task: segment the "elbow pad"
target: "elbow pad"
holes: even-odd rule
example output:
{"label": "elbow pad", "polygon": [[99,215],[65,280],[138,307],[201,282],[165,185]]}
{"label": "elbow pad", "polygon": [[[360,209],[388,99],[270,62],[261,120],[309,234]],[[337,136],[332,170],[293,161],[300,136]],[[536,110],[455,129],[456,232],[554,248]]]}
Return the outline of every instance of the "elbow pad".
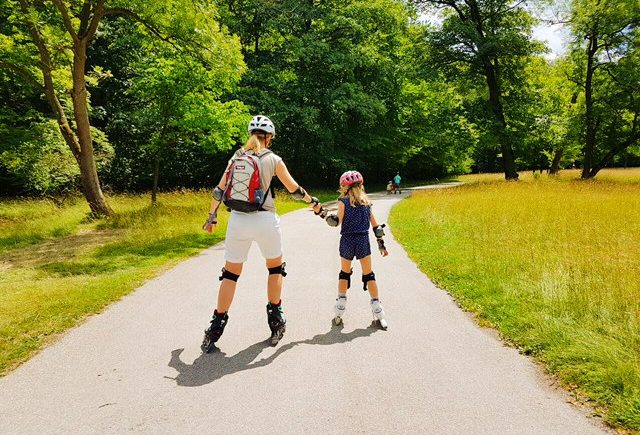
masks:
{"label": "elbow pad", "polygon": [[294,199],[299,201],[304,199],[307,194],[307,192],[300,186],[298,186],[297,190],[293,192],[291,192],[291,194]]}
{"label": "elbow pad", "polygon": [[335,214],[331,214],[326,217],[326,221],[329,226],[336,227],[339,225],[339,219],[337,215]]}
{"label": "elbow pad", "polygon": [[383,225],[379,225],[373,228],[373,230],[375,237],[379,239],[383,237],[384,237],[385,234],[383,228],[387,225],[385,224],[381,224]]}
{"label": "elbow pad", "polygon": [[224,194],[224,190],[223,190],[217,186],[213,189],[212,193],[212,197],[217,201],[222,201]]}

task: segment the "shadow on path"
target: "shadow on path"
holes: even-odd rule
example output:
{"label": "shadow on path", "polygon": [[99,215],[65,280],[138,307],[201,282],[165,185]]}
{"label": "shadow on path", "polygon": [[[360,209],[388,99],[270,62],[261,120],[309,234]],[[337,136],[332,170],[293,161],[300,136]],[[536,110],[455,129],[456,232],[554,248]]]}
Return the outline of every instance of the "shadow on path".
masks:
{"label": "shadow on path", "polygon": [[254,344],[230,357],[219,349],[209,354],[203,353],[190,365],[183,362],[180,358],[183,348],[172,350],[171,359],[168,366],[179,372],[175,378],[168,378],[175,380],[177,384],[181,386],[194,387],[206,385],[228,375],[247,370],[266,366],[272,362],[281,354],[299,345],[305,344],[312,345],[329,345],[345,343],[361,337],[367,337],[380,329],[373,322],[369,327],[354,330],[348,333],[342,333],[343,325],[333,325],[327,333],[317,335],[309,339],[287,343],[279,347],[271,356],[252,363],[265,348],[271,347],[268,340]]}

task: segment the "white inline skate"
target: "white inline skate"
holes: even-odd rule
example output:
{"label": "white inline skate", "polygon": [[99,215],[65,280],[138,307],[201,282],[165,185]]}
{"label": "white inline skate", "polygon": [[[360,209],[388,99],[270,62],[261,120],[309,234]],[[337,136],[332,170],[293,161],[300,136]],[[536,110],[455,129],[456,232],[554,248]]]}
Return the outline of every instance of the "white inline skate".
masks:
{"label": "white inline skate", "polygon": [[346,310],[346,306],[347,296],[340,296],[336,299],[336,303],[334,307],[334,313],[335,315],[333,321],[335,325],[339,325],[343,322],[342,318]]}
{"label": "white inline skate", "polygon": [[383,330],[387,330],[388,325],[385,317],[385,313],[383,308],[379,300],[371,300],[371,308],[374,320],[378,322],[380,326]]}

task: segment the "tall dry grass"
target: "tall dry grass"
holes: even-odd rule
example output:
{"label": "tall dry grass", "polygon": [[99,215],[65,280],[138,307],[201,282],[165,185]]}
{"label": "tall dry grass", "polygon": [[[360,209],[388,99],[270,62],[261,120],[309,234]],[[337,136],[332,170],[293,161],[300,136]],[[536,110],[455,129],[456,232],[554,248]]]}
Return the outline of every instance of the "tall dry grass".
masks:
{"label": "tall dry grass", "polygon": [[[465,308],[477,312],[482,321],[495,326],[505,338],[539,359],[569,387],[601,408],[608,422],[628,428],[640,430],[640,170],[607,170],[594,181],[576,181],[573,173],[565,173],[556,178],[526,176],[524,182],[489,181],[485,175],[478,182],[451,189],[422,192],[399,204],[393,211],[391,221],[394,234],[405,246],[410,255],[431,278],[454,295]],[[468,176],[462,180],[477,181],[478,177]]]}

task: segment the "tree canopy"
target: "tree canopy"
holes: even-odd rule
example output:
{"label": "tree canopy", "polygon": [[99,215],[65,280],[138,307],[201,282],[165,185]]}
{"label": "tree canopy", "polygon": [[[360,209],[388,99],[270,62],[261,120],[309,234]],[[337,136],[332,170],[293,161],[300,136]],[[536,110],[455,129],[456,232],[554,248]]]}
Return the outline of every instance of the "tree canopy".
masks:
{"label": "tree canopy", "polygon": [[[565,55],[549,60],[546,47],[531,36],[538,17],[524,2],[505,0],[303,0],[134,1],[0,0],[0,194],[53,195],[80,188],[94,213],[107,214],[111,211],[101,189],[123,191],[164,189],[209,186],[220,173],[230,153],[246,139],[246,124],[253,114],[263,113],[273,119],[278,133],[273,145],[302,183],[333,186],[342,171],[358,168],[370,181],[383,182],[400,170],[406,178],[422,179],[475,171],[503,171],[507,179],[517,179],[519,170],[536,169],[555,172],[564,167],[581,166],[583,178],[594,177],[603,166],[640,164],[640,104],[639,6],[635,0],[570,0],[560,15],[572,37]],[[435,24],[424,21],[425,14],[439,17]]]}

